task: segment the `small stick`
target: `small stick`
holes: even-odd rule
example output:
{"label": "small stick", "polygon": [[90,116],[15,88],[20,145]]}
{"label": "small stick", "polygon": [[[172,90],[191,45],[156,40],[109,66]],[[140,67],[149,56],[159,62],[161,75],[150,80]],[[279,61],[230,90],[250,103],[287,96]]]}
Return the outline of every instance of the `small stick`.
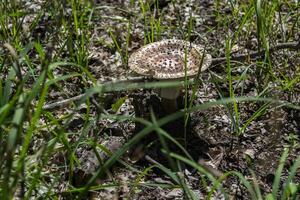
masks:
{"label": "small stick", "polygon": [[[84,93],[70,98],[59,101],[53,103],[47,104],[43,106],[43,110],[51,110],[58,107],[64,107],[69,105],[70,103],[81,100],[88,94]],[[103,83],[107,85],[117,83],[129,83],[144,82],[149,79],[145,78],[147,77],[131,77],[131,78],[120,80],[115,81],[111,81]]]}
{"label": "small stick", "polygon": [[[291,42],[287,43],[280,43],[272,47],[271,47],[269,51],[272,52],[284,49],[288,49],[293,50],[295,51],[300,49],[300,42],[296,43],[297,42]],[[240,61],[244,60],[248,58],[255,58],[264,54],[265,52],[265,50],[260,50],[262,51],[256,52],[245,54],[239,54],[231,57],[230,59],[236,61]],[[226,61],[226,57],[220,57],[218,58],[213,58],[212,61],[212,65],[216,65]]]}
{"label": "small stick", "polygon": [[72,97],[68,99],[66,99],[59,101],[53,103],[47,104],[43,106],[43,110],[51,110],[57,107],[63,107],[67,105],[72,102],[80,100],[85,97],[86,94],[84,93],[82,94],[81,94],[77,96]]}
{"label": "small stick", "polygon": [[162,166],[164,166],[152,158],[148,155],[146,155],[145,158],[147,161],[154,165]]}

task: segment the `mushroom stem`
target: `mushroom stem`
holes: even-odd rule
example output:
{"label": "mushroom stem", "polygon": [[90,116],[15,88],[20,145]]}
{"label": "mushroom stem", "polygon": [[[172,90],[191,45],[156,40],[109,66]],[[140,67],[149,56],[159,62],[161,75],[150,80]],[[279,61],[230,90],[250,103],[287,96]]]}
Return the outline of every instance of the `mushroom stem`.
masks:
{"label": "mushroom stem", "polygon": [[175,99],[170,99],[162,98],[162,104],[164,109],[166,113],[166,114],[170,114],[176,112],[178,109],[177,100]]}
{"label": "mushroom stem", "polygon": [[181,89],[181,87],[176,87],[174,88],[162,88],[160,91],[160,95],[159,95],[162,99],[162,104],[167,114],[170,114],[176,112],[178,110],[177,99],[180,93]]}

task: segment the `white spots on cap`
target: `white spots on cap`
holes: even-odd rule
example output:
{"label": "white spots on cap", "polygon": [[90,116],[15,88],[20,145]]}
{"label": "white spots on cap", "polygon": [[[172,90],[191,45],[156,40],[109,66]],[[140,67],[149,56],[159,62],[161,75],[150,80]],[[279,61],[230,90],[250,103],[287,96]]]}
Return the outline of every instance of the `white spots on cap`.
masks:
{"label": "white spots on cap", "polygon": [[[169,39],[171,40],[164,40],[146,45],[135,52],[130,56],[128,64],[131,69],[139,74],[159,79],[176,79],[181,78],[185,76],[185,68],[186,66],[188,76],[192,76],[197,74],[201,61],[203,49],[202,46],[192,44],[183,40]],[[211,63],[211,56],[208,54],[206,54],[204,60],[201,70],[202,71],[207,69]],[[185,60],[185,54],[186,56],[186,63]]]}

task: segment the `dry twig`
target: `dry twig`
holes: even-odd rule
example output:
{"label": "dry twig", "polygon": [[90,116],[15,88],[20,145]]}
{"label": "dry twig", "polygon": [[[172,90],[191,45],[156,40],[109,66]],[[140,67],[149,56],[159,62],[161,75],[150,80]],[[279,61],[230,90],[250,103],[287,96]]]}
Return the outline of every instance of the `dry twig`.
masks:
{"label": "dry twig", "polygon": [[[291,42],[287,43],[280,43],[270,48],[270,53],[280,50],[284,49],[288,49],[296,51],[300,49],[300,42],[296,43],[297,42]],[[256,52],[245,54],[240,54],[231,56],[230,60],[235,61],[240,61],[245,60],[249,58],[253,59],[258,57],[264,55],[265,51],[266,50],[262,50],[258,52]],[[226,57],[221,57],[217,58],[213,58],[212,61],[212,65],[217,65],[221,63],[226,61]]]}

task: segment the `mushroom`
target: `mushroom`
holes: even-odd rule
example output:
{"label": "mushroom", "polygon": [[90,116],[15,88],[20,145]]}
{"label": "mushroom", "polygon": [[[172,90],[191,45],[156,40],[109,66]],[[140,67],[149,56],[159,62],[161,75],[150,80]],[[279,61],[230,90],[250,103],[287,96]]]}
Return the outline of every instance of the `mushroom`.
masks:
{"label": "mushroom", "polygon": [[[200,68],[201,60],[202,60],[203,48],[202,46],[193,44],[189,42],[182,40],[172,39],[168,39],[148,44],[139,49],[130,56],[128,62],[129,68],[138,74],[145,76],[153,78],[159,81],[166,81],[183,80],[185,76],[185,67],[186,69],[186,74],[189,78],[195,76]],[[178,87],[168,88],[161,88],[158,94],[162,99],[162,103],[164,108],[167,113],[171,113],[177,110],[177,99],[180,94],[182,87]],[[210,54],[205,54],[201,68],[201,72],[207,69],[211,63],[212,58]]]}

